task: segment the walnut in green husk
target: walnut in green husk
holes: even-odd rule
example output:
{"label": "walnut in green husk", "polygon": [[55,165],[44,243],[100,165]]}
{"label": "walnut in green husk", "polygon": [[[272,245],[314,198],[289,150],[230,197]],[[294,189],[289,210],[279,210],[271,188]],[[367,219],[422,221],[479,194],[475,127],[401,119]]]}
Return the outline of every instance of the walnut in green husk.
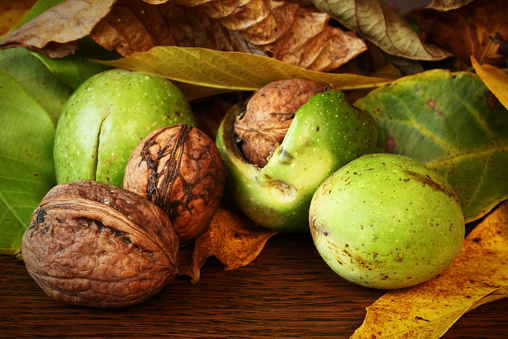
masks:
{"label": "walnut in green husk", "polygon": [[235,132],[241,145],[242,152],[247,160],[261,168],[265,166],[268,159],[283,140],[297,110],[301,106],[308,101],[311,96],[325,90],[325,88],[320,84],[311,80],[296,78],[294,79],[285,79],[272,82],[254,93],[247,103],[246,110],[235,123]]}
{"label": "walnut in green husk", "polygon": [[126,165],[132,150],[145,135],[156,128],[183,123],[195,125],[195,120],[189,104],[182,93],[173,83],[159,76],[119,69],[112,69],[98,74],[85,81],[73,94],[64,107],[55,132],[54,157],[57,183],[61,184],[81,179],[95,180],[115,186],[121,186]]}
{"label": "walnut in green husk", "polygon": [[[318,186],[330,175],[338,169],[357,157],[373,152],[377,141],[377,127],[374,119],[370,114],[351,105],[344,93],[338,90],[315,91],[316,87],[297,99],[291,99],[291,93],[281,92],[286,103],[294,101],[296,107],[301,98],[313,93],[308,101],[297,108],[291,121],[287,130],[281,143],[260,158],[269,158],[265,165],[254,164],[247,159],[249,152],[239,148],[247,144],[244,132],[241,144],[237,143],[238,125],[237,117],[246,108],[243,103],[236,104],[226,115],[222,121],[217,134],[216,143],[224,161],[227,171],[226,187],[225,191],[231,199],[250,219],[267,228],[281,232],[309,232],[308,214],[311,198]],[[257,138],[251,150],[257,152],[265,142],[264,138]],[[282,123],[280,115],[276,115],[275,125]],[[255,129],[253,135],[258,136],[266,135]],[[263,100],[274,97],[260,94]],[[274,110],[270,109],[267,115],[272,117]]]}
{"label": "walnut in green husk", "polygon": [[409,287],[422,283],[438,275],[452,263],[462,247],[465,231],[463,212],[458,197],[448,182],[439,173],[416,160],[405,156],[385,153],[376,153],[363,156],[350,162],[329,177],[315,192],[311,203],[309,215],[310,229],[316,248],[330,268],[344,278],[354,283],[371,288],[390,289]]}

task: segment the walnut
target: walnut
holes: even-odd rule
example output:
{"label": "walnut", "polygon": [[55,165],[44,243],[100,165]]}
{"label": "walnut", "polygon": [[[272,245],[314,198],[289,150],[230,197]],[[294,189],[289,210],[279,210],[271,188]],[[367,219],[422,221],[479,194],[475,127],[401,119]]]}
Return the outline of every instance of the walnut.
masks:
{"label": "walnut", "polygon": [[242,151],[247,161],[262,168],[266,165],[267,161],[273,152],[281,143],[291,123],[295,113],[301,105],[305,104],[311,96],[325,90],[323,86],[318,83],[311,80],[296,78],[294,79],[285,79],[272,82],[254,93],[247,103],[246,110],[235,123],[234,128],[240,142]]}
{"label": "walnut", "polygon": [[182,124],[155,130],[145,137],[133,151],[126,168],[123,187],[144,197],[158,206],[168,215],[174,227],[182,246],[197,238],[208,226],[217,208],[223,194],[226,172],[222,158],[213,140],[199,129],[186,124]]}
{"label": "walnut", "polygon": [[127,190],[98,182],[86,180],[79,180],[74,182],[58,185],[50,190],[33,213],[31,222],[22,239],[22,255],[28,271],[46,294],[58,300],[73,304],[107,308],[127,306],[142,302],[155,294],[174,279],[177,273],[176,264],[176,257],[178,249],[178,240],[168,217],[156,206],[145,199]]}

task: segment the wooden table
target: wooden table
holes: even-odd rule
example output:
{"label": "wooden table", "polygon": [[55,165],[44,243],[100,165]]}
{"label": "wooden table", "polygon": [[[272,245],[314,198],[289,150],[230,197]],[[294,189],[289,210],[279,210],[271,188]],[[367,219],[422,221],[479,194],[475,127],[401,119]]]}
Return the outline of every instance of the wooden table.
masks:
{"label": "wooden table", "polygon": [[[158,294],[142,304],[122,309],[97,309],[67,305],[47,297],[27,273],[23,263],[6,256],[0,256],[0,338],[48,338],[52,337],[89,338],[95,337],[170,338],[273,338],[284,337],[313,338],[321,337],[348,338],[362,322],[365,315],[365,307],[375,301],[384,292],[360,287],[346,282],[330,270],[316,252],[309,235],[278,235],[269,240],[261,255],[251,265],[226,272],[218,260],[209,258],[203,269],[200,283],[192,286],[186,278],[179,278],[171,285],[167,286]],[[503,299],[480,307],[465,314],[442,338],[508,338],[508,299]]]}

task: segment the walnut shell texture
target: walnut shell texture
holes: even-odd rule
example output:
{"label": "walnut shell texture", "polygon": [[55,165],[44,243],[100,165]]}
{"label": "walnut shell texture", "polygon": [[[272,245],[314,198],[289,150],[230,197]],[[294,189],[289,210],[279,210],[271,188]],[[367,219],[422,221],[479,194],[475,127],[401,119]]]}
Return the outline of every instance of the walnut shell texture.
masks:
{"label": "walnut shell texture", "polygon": [[167,284],[173,281],[177,273],[176,258],[179,246],[178,239],[169,219],[159,208],[145,199],[125,189],[89,180],[79,180],[74,182],[58,185],[49,191],[33,214],[31,222],[22,239],[22,252],[24,261],[29,273],[36,281],[46,294],[58,300],[73,304],[107,308],[127,306],[142,302],[157,293]]}
{"label": "walnut shell texture", "polygon": [[182,124],[158,129],[148,134],[133,151],[126,168],[123,187],[136,193],[157,205],[168,215],[174,227],[182,246],[197,238],[208,226],[217,208],[223,194],[226,172],[220,153],[212,139],[199,129],[186,124]]}
{"label": "walnut shell texture", "polygon": [[295,114],[299,107],[306,103],[312,95],[322,92],[326,89],[320,84],[311,80],[298,78],[292,79],[283,79],[272,82],[258,90],[253,95],[248,101],[245,113],[236,121],[234,126],[235,132],[241,142],[241,149],[247,161],[261,168],[265,166],[270,156],[281,143],[285,136]]}

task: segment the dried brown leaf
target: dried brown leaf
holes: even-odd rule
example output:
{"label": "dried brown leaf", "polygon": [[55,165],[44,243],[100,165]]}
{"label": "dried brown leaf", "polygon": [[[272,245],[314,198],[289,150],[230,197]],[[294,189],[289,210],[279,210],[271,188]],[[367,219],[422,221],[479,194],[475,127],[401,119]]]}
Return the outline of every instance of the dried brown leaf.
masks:
{"label": "dried brown leaf", "polygon": [[109,50],[117,50],[123,57],[138,52],[146,51],[155,46],[201,47],[225,51],[247,51],[246,45],[242,38],[234,32],[229,31],[209,17],[199,8],[181,6],[174,1],[165,2],[158,5],[153,5],[140,0],[118,0],[109,14],[96,25],[90,35],[98,43]]}
{"label": "dried brown leaf", "polygon": [[503,0],[478,0],[457,9],[444,12],[429,9],[421,11],[419,24],[422,35],[422,40],[439,46],[450,51],[454,55],[458,57],[465,67],[471,67],[470,57],[474,56],[480,64],[489,64],[499,67],[506,67],[506,55],[498,54],[499,41],[508,40],[508,2]]}
{"label": "dried brown leaf", "polygon": [[193,247],[182,249],[179,256],[178,269],[180,274],[189,276],[192,283],[197,283],[200,278],[200,270],[208,257],[214,256],[221,261],[227,271],[247,265],[253,261],[259,255],[268,239],[277,233],[277,232],[266,229],[256,224],[239,212],[234,211],[221,206],[214,216],[207,231],[196,240]]}
{"label": "dried brown leaf", "polygon": [[327,14],[318,12],[310,12],[304,8],[300,8],[296,11],[295,16],[300,21],[294,23],[284,36],[272,44],[265,47],[279,60],[295,65],[312,70],[327,71],[339,67],[355,57],[366,49],[365,43],[357,37],[356,33],[339,30],[338,28],[333,28],[328,25],[329,17]]}
{"label": "dried brown leaf", "polygon": [[[278,60],[312,70],[326,71],[339,67],[367,49],[365,43],[352,32],[345,32],[329,25],[330,17],[326,14],[310,10],[294,2],[266,0],[181,0],[177,3],[188,7],[179,9],[175,1],[153,1],[145,0],[144,4],[137,3],[136,6],[151,7],[147,4],[159,4],[157,8],[163,18],[174,28],[170,29],[174,41],[161,42],[149,41],[153,34],[148,33],[144,40],[147,45],[141,48],[128,50],[118,49],[124,57],[136,51],[147,50],[156,45],[167,46],[174,45],[182,47],[203,47],[226,51],[234,51],[255,52],[256,47]],[[124,29],[117,25],[118,20],[113,13],[98,26],[107,25],[111,27],[107,30],[94,30],[93,38],[108,49],[118,48],[121,44],[105,40],[102,35],[114,39],[125,40],[122,45],[127,45],[129,38]],[[135,0],[122,0],[117,5],[131,3]],[[235,32],[241,34],[246,43],[234,35]],[[225,32],[213,37],[210,32]],[[146,20],[150,20],[153,15],[145,14]],[[140,21],[144,20],[142,15],[136,15]],[[231,45],[224,44],[228,39],[232,41]],[[215,46],[209,43],[223,41]],[[112,32],[115,28],[119,31],[116,35]],[[162,23],[157,27],[164,27]],[[143,26],[151,24],[147,22]],[[133,31],[139,32],[138,28]],[[182,21],[186,20],[189,24]]]}
{"label": "dried brown leaf", "polygon": [[445,11],[459,8],[463,6],[468,4],[475,0],[433,0],[427,7],[442,11]]}
{"label": "dried brown leaf", "polygon": [[329,25],[330,18],[328,14],[318,12],[293,2],[286,1],[264,0],[235,1],[209,0],[179,0],[183,5],[200,7],[206,14],[215,19],[230,30],[240,32],[247,42],[260,48],[276,59],[311,70],[327,71],[336,68],[350,60],[367,49],[365,43],[352,32],[345,32],[340,29]]}
{"label": "dried brown leaf", "polygon": [[490,214],[465,239],[462,250],[450,267],[437,277],[415,287],[388,292],[367,308],[367,315],[361,327],[355,332],[351,338],[437,338],[441,336],[465,313],[479,306],[508,296],[508,202],[505,202]]}
{"label": "dried brown leaf", "polygon": [[78,46],[77,40],[89,34],[98,21],[109,13],[111,7],[117,0],[67,0],[46,11],[15,30],[2,40],[0,47],[8,47],[21,46],[40,51],[51,57],[63,57],[67,55],[72,54],[77,50]]}
{"label": "dried brown leaf", "polygon": [[393,7],[381,0],[364,0],[360,1],[352,0],[312,0],[316,7],[323,12],[327,13],[347,27],[353,30],[373,43],[389,54],[413,60],[422,60],[433,61],[445,59],[450,56],[449,53],[434,45],[422,42],[417,33],[410,25],[406,19],[397,13]]}
{"label": "dried brown leaf", "polygon": [[38,50],[52,57],[62,57],[75,52],[77,48],[77,40],[88,35],[106,49],[118,51],[124,57],[138,52],[147,51],[156,46],[202,47],[222,51],[237,51],[271,56],[276,59],[311,70],[328,71],[346,63],[367,49],[365,43],[352,32],[345,32],[329,24],[330,16],[289,1],[265,0],[184,0],[177,1],[149,0],[113,0],[103,1],[67,0],[42,14],[11,34],[0,45],[4,47],[23,46]]}

